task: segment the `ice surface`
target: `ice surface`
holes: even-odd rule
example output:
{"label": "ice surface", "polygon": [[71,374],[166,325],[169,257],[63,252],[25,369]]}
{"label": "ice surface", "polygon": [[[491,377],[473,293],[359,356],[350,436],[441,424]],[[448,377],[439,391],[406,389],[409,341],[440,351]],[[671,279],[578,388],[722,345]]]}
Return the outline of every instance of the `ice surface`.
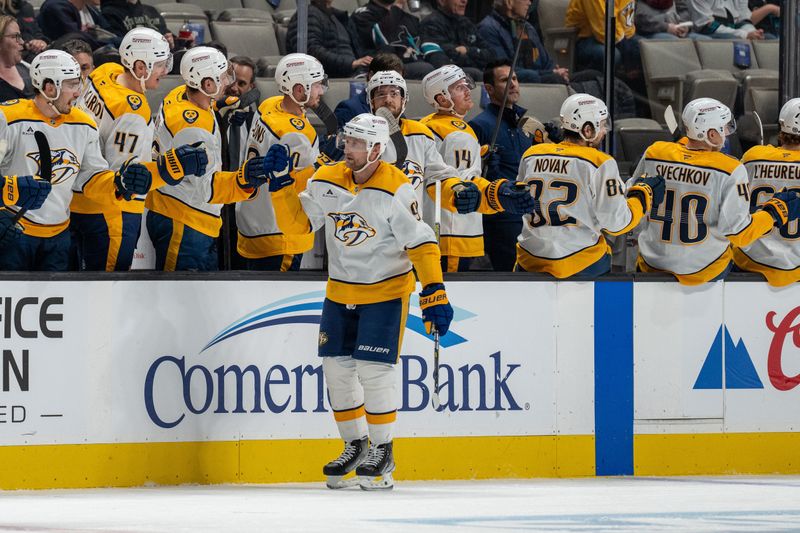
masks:
{"label": "ice surface", "polygon": [[759,477],[601,478],[501,481],[411,482],[398,481],[393,492],[364,492],[356,488],[332,491],[319,484],[194,486],[115,489],[27,491],[0,491],[0,531],[138,532],[363,531],[375,532],[476,531],[603,531],[624,532],[693,531],[800,531],[800,477],[792,476]]}

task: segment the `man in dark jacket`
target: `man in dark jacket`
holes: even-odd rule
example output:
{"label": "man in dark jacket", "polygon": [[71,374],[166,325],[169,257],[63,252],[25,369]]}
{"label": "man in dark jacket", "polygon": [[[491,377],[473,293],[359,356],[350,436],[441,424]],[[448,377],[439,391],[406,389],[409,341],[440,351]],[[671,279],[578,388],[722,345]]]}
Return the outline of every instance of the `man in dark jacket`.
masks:
{"label": "man in dark jacket", "polygon": [[[308,34],[307,53],[320,61],[327,75],[332,78],[348,78],[364,73],[373,57],[367,55],[357,58],[347,28],[347,12],[331,8],[333,0],[311,0],[308,9]],[[297,52],[297,14],[295,13],[289,23],[286,45],[288,53]]]}
{"label": "man in dark jacket", "polygon": [[521,83],[569,83],[569,74],[567,68],[559,68],[549,55],[533,25],[526,20],[532,0],[495,0],[493,11],[478,24],[478,33],[492,49],[497,58],[512,60],[519,40],[518,36],[523,35],[515,71]]}
{"label": "man in dark jacket", "polygon": [[171,49],[174,49],[174,36],[167,28],[165,21],[157,9],[150,5],[142,4],[140,0],[101,0],[102,15],[108,20],[108,30],[122,38],[132,29],[136,27],[144,27],[152,29],[160,33],[166,37]]}
{"label": "man in dark jacket", "polygon": [[[520,161],[523,154],[533,143],[533,138],[519,129],[519,122],[527,110],[516,104],[520,96],[519,85],[516,74],[509,81],[510,61],[498,60],[488,64],[483,75],[483,82],[491,102],[483,112],[469,122],[481,145],[487,145],[491,143],[502,101],[506,83],[511,83],[495,145],[496,151],[489,155],[488,170],[485,177],[492,181],[503,178],[516,181]],[[522,226],[521,216],[499,213],[495,215],[483,215],[483,224],[485,249],[495,271],[512,271],[516,258],[516,242]]]}
{"label": "man in dark jacket", "polygon": [[85,41],[89,43],[93,50],[105,44],[98,39],[92,29],[96,27],[106,29],[107,23],[101,13],[86,0],[46,0],[41,7],[37,19],[39,25],[44,33],[50,40],[54,41],[68,34]]}
{"label": "man in dark jacket", "polygon": [[482,71],[486,64],[494,58],[494,54],[487,44],[478,34],[477,27],[469,18],[464,15],[468,0],[437,0],[437,8],[421,22],[422,37],[423,41],[437,42],[453,63],[459,66],[475,79],[480,79]]}
{"label": "man in dark jacket", "polygon": [[403,10],[406,0],[370,0],[368,4],[356,10],[350,18],[348,27],[353,39],[357,54],[374,56],[380,52],[393,53],[403,59],[406,79],[421,79],[430,72],[450,62],[449,58],[435,42],[422,42],[420,35],[420,22],[416,17]]}

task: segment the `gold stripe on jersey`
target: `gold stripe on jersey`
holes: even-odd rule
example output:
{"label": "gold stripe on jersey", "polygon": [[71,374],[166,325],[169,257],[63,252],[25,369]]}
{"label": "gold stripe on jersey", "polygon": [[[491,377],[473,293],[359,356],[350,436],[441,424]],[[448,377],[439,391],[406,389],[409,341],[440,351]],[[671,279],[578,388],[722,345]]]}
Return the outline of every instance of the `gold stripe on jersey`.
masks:
{"label": "gold stripe on jersey", "polygon": [[23,229],[23,234],[35,237],[47,238],[55,236],[66,230],[69,226],[69,219],[60,223],[51,225],[45,224],[39,224],[29,220],[23,215],[19,222]]}
{"label": "gold stripe on jersey", "polygon": [[800,266],[793,269],[783,269],[761,263],[750,257],[742,250],[738,248],[733,248],[733,260],[737,267],[744,271],[758,273],[762,275],[770,285],[778,287],[787,286],[800,280]]}
{"label": "gold stripe on jersey", "polygon": [[406,251],[417,273],[417,275],[423,288],[429,285],[443,283],[443,276],[441,270],[441,254],[438,246],[434,242],[428,243],[427,242],[412,248],[408,248]]}
{"label": "gold stripe on jersey", "polygon": [[393,277],[373,283],[353,283],[329,278],[326,289],[326,297],[335,302],[342,304],[360,305],[383,302],[407,296],[416,289],[416,280],[413,271],[409,271]]}
{"label": "gold stripe on jersey", "polygon": [[316,130],[305,116],[299,117],[284,110],[281,105],[284,98],[283,94],[268,98],[261,103],[258,108],[261,120],[267,128],[279,140],[285,135],[292,133],[300,133],[306,136],[312,146],[316,143],[317,135]]}
{"label": "gold stripe on jersey", "polygon": [[400,125],[400,130],[403,136],[423,135],[435,141],[435,139],[432,131],[425,125],[422,122],[405,118],[399,119]]}
{"label": "gold stripe on jersey", "polygon": [[[124,66],[114,63],[105,63],[95,69],[89,77],[95,90],[101,98],[101,102],[95,103],[86,101],[87,108],[93,105],[103,105],[115,120],[125,114],[135,114],[141,116],[148,125],[151,121],[151,110],[144,94],[127,88],[117,81],[118,77],[125,72]],[[95,114],[99,116],[100,112]]]}
{"label": "gold stripe on jersey", "polygon": [[177,199],[162,193],[158,190],[153,190],[146,196],[145,206],[150,210],[158,213],[177,222],[182,223],[210,237],[218,237],[221,226],[221,219],[214,215],[199,210]]}
{"label": "gold stripe on jersey", "polygon": [[637,265],[640,271],[652,273],[668,273],[674,276],[681,284],[689,286],[700,285],[708,282],[716,278],[723,273],[731,262],[733,254],[729,245],[721,255],[707,266],[696,272],[688,274],[680,274],[656,268],[648,264],[641,255],[638,256]]}
{"label": "gold stripe on jersey", "polygon": [[324,181],[345,189],[355,194],[360,190],[375,189],[394,195],[399,187],[408,183],[408,179],[404,173],[392,165],[382,161],[366,183],[359,185],[352,180],[352,170],[346,167],[345,162],[339,162],[333,165],[326,165],[319,168],[313,175],[314,181]]}
{"label": "gold stripe on jersey", "polygon": [[[239,254],[248,259],[257,259],[279,255],[295,255],[305,253],[313,247],[313,234],[299,235],[289,235],[282,233],[253,236],[246,236],[239,232],[237,242],[237,250]],[[265,257],[265,249],[268,253]]]}
{"label": "gold stripe on jersey", "polygon": [[749,245],[757,239],[767,234],[773,229],[775,222],[771,215],[765,211],[759,210],[752,214],[750,223],[736,234],[726,235],[729,240],[735,246],[743,247]]}
{"label": "gold stripe on jersey", "polygon": [[165,125],[173,137],[181,130],[190,127],[202,128],[214,134],[216,125],[214,118],[213,112],[197,106],[187,99],[187,86],[181,85],[171,91],[165,98],[162,107],[162,112]]}
{"label": "gold stripe on jersey", "polygon": [[[800,150],[788,150],[770,145],[757,145],[748,150],[744,155],[742,159],[742,163],[762,162],[769,163],[779,163],[783,162],[790,163],[795,163],[800,162]],[[781,179],[777,177],[773,179]]]}
{"label": "gold stripe on jersey", "polygon": [[562,258],[553,259],[536,256],[532,254],[518,243],[516,247],[517,251],[517,265],[527,272],[544,272],[560,279],[566,278],[578,273],[600,260],[607,254],[612,252],[602,234],[596,243]]}
{"label": "gold stripe on jersey", "polygon": [[[670,181],[681,181],[693,183],[699,185],[705,185],[710,177],[710,171],[717,171],[732,174],[736,168],[740,165],[739,161],[721,152],[702,150],[692,150],[682,144],[664,141],[656,141],[645,151],[644,158],[656,162],[656,168],[665,179],[668,186]],[[666,162],[669,166],[659,170],[658,161]],[[683,166],[684,170],[671,166],[677,163]]]}
{"label": "gold stripe on jersey", "polygon": [[484,253],[484,240],[483,235],[465,236],[467,235],[447,235],[440,237],[440,245],[441,255],[445,256],[464,257],[483,257]]}
{"label": "gold stripe on jersey", "polygon": [[599,167],[613,157],[593,148],[586,146],[577,145],[568,141],[563,141],[557,144],[551,143],[546,143],[536,144],[530,147],[522,156],[523,160],[532,156],[554,156],[581,159],[596,167]]}
{"label": "gold stripe on jersey", "polygon": [[439,139],[443,139],[451,133],[458,131],[464,132],[471,136],[477,140],[477,137],[473,129],[463,120],[455,116],[443,113],[434,113],[421,119],[419,122],[429,128]]}
{"label": "gold stripe on jersey", "polygon": [[96,130],[97,126],[93,119],[85,112],[77,107],[73,106],[68,114],[61,114],[54,118],[50,118],[44,115],[35,104],[34,100],[22,99],[18,100],[14,100],[0,104],[0,112],[6,117],[6,121],[8,125],[19,122],[42,122],[54,127],[58,127],[64,124],[88,126]]}

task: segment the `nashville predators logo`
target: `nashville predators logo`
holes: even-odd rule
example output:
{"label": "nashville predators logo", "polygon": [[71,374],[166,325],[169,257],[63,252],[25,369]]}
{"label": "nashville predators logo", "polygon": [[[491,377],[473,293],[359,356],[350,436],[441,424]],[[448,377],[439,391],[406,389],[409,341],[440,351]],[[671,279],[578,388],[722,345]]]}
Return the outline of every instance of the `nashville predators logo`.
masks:
{"label": "nashville predators logo", "polygon": [[331,217],[335,224],[334,236],[338,240],[342,242],[347,246],[357,246],[376,234],[376,230],[370,227],[365,219],[357,213],[350,212],[348,213],[327,213]]}
{"label": "nashville predators logo", "polygon": [[0,104],[0,105],[5,106],[10,106],[15,104],[19,102],[19,99],[11,99],[13,100],[8,100],[1,103]]}
{"label": "nashville predators logo", "polygon": [[456,120],[450,121],[453,126],[460,130],[465,130],[466,128],[466,124],[462,121]]}
{"label": "nashville predators logo", "polygon": [[416,191],[422,183],[423,175],[423,170],[421,166],[417,163],[413,161],[407,160],[403,163],[402,169],[408,178],[412,186]]}
{"label": "nashville predators logo", "polygon": [[305,122],[301,119],[297,118],[292,118],[291,117],[290,122],[297,130],[303,130],[305,126]]}
{"label": "nashville predators logo", "polygon": [[198,112],[194,110],[188,109],[183,112],[183,117],[186,122],[190,124],[192,124],[199,118],[199,114]]}
{"label": "nashville predators logo", "polygon": [[326,332],[320,330],[319,335],[318,343],[320,347],[321,346],[325,345],[328,341],[328,336]]}
{"label": "nashville predators logo", "polygon": [[[52,178],[51,184],[57,184],[65,182],[75,177],[80,170],[80,162],[73,152],[64,148],[51,150]],[[28,158],[32,159],[38,166],[37,174],[41,175],[41,165],[39,151],[26,154]]]}
{"label": "nashville predators logo", "polygon": [[141,98],[142,97],[140,97],[136,95],[130,95],[126,98],[132,110],[136,111],[137,110],[141,107],[143,102]]}

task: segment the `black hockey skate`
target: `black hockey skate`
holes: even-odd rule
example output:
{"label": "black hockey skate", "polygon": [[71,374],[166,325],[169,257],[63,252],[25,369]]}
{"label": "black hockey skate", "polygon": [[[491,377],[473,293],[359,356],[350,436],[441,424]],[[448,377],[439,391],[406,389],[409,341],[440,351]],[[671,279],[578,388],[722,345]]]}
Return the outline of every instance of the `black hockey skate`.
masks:
{"label": "black hockey skate", "polygon": [[355,486],[358,482],[357,478],[353,477],[346,480],[345,476],[351,472],[364,461],[368,453],[368,437],[363,439],[346,442],[344,449],[340,456],[327,464],[323,468],[323,472],[327,477],[326,484],[328,488],[332,489],[347,488],[345,487]]}
{"label": "black hockey skate", "polygon": [[395,468],[395,464],[393,456],[393,442],[376,445],[370,445],[368,457],[356,468],[356,474],[358,477],[361,489],[366,490],[385,490],[393,488],[393,480],[392,473]]}

